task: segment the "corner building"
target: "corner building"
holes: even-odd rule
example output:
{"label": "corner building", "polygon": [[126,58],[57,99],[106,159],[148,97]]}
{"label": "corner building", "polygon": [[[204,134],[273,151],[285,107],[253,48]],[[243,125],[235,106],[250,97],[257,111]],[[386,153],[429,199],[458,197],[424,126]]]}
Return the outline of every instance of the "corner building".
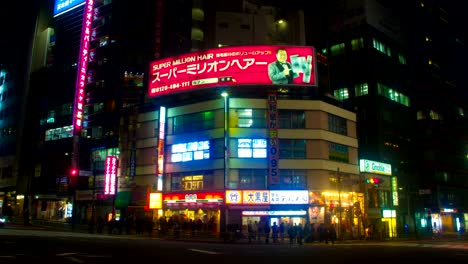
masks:
{"label": "corner building", "polygon": [[[338,106],[335,100],[314,94],[316,87],[274,87],[266,85],[243,87],[233,85],[171,94],[156,97],[152,103],[138,109],[135,132],[136,171],[133,181],[138,185],[152,185],[152,193],[161,193],[162,201],[161,208],[152,209],[153,221],[162,217],[173,224],[168,228],[188,226],[189,221],[198,222],[203,230],[217,234],[236,228],[246,233],[248,222],[300,224],[304,227],[316,228],[321,224],[335,224],[341,236],[356,237],[364,233],[363,215],[366,210],[359,173],[355,113]],[[271,163],[274,155],[271,151],[272,141],[277,142],[278,150],[276,179],[272,180]],[[276,111],[277,122],[277,133],[272,133],[269,127],[272,111]],[[124,169],[132,164],[122,164],[122,174],[132,174]],[[155,172],[160,173],[160,186]],[[163,152],[157,145],[164,146]]]}

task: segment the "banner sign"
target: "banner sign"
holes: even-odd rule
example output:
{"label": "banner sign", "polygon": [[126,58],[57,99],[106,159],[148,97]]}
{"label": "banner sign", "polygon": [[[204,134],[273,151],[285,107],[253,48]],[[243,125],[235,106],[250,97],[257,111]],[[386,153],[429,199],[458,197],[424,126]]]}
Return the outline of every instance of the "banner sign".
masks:
{"label": "banner sign", "polygon": [[218,86],[257,85],[299,85],[316,86],[315,48],[305,46],[236,46],[200,51],[155,61],[150,64],[149,79],[149,96],[151,97],[178,92]]}

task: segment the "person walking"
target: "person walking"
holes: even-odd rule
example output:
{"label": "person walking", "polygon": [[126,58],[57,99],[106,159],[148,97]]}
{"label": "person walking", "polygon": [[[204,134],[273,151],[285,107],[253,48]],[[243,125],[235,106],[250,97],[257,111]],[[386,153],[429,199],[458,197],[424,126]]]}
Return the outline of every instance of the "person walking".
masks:
{"label": "person walking", "polygon": [[269,242],[270,232],[271,230],[268,219],[266,222],[265,220],[264,231],[265,239],[265,243],[268,244]]}
{"label": "person walking", "polygon": [[290,243],[290,245],[293,245],[296,238],[296,231],[295,227],[290,224],[288,226],[288,230],[287,230]]}
{"label": "person walking", "polygon": [[248,226],[248,240],[249,244],[252,243],[252,240],[255,240],[255,234],[254,227],[251,221],[249,221]]}
{"label": "person walking", "polygon": [[285,226],[284,222],[281,222],[279,226],[279,231],[280,239],[281,243],[284,243],[285,233]]}
{"label": "person walking", "polygon": [[273,243],[277,243],[278,242],[278,238],[279,228],[276,222],[274,222],[271,228],[272,232],[272,237]]}

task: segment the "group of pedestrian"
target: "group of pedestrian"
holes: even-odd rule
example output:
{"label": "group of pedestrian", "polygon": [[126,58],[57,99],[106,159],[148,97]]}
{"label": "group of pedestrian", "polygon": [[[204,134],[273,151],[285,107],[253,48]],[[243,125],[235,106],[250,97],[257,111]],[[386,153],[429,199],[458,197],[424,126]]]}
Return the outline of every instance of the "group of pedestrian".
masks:
{"label": "group of pedestrian", "polygon": [[333,224],[320,224],[318,228],[317,227],[317,231],[319,235],[319,242],[323,242],[324,240],[325,244],[329,244],[329,240],[333,245],[337,237],[336,230]]}
{"label": "group of pedestrian", "polygon": [[284,243],[285,237],[287,233],[290,243],[291,244],[296,244],[302,245],[304,237],[304,230],[301,224],[295,224],[297,223],[287,225],[282,221],[278,226],[277,222],[273,222],[271,227],[268,221],[253,221],[255,222],[249,221],[247,228],[248,230],[248,239],[249,243],[256,241],[258,242],[263,241],[267,244],[270,243],[270,237],[273,243]]}

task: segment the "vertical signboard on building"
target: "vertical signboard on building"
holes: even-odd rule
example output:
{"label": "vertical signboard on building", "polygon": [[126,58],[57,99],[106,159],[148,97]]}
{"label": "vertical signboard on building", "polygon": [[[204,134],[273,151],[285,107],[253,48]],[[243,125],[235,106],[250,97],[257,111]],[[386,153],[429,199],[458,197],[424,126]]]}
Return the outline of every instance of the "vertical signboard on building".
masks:
{"label": "vertical signboard on building", "polygon": [[78,57],[77,77],[76,82],[74,105],[73,118],[73,135],[79,135],[82,127],[84,105],[86,92],[85,92],[87,69],[88,58],[89,52],[89,44],[90,40],[91,28],[93,16],[93,10],[94,0],[87,0],[84,10],[84,15],[82,23],[82,29],[80,41],[80,49]]}
{"label": "vertical signboard on building", "polygon": [[268,116],[268,128],[269,138],[268,142],[269,174],[269,185],[279,185],[280,181],[279,171],[278,166],[279,155],[278,132],[278,118],[277,101],[277,97],[276,93],[268,93],[268,108],[267,112]]}
{"label": "vertical signboard on building", "polygon": [[117,172],[118,164],[118,158],[115,156],[107,156],[105,162],[105,183],[104,194],[107,195],[115,195],[116,187]]}
{"label": "vertical signboard on building", "polygon": [[157,190],[162,192],[163,186],[164,163],[164,156],[165,134],[166,112],[166,107],[161,106],[159,112],[159,124],[158,143],[158,147],[157,152],[158,150],[157,167]]}

